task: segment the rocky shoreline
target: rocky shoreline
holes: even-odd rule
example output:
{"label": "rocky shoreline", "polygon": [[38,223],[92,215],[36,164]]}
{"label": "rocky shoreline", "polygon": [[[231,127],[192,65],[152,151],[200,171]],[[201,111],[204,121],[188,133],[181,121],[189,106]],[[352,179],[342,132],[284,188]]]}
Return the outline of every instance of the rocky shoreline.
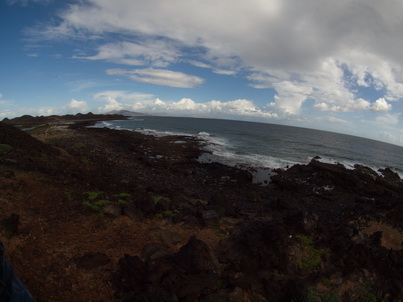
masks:
{"label": "rocky shoreline", "polygon": [[[314,158],[308,165],[296,165],[286,170],[279,170],[266,187],[253,183],[251,172],[215,163],[201,163],[196,160],[203,153],[196,138],[175,136],[158,138],[128,131],[84,127],[103,117],[93,116],[72,117],[68,123],[64,117],[39,122],[29,119],[0,122],[0,171],[1,237],[6,247],[6,255],[14,264],[16,271],[38,301],[354,301],[403,301],[403,183],[397,174],[387,168],[377,172],[361,165],[350,171],[340,164],[325,164]],[[17,129],[9,124],[33,127],[28,133]]]}

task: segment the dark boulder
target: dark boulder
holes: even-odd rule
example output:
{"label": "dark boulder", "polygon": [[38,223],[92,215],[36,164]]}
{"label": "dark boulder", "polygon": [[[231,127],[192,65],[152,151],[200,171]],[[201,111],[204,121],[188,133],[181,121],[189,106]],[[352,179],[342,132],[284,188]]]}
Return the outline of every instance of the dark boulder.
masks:
{"label": "dark boulder", "polygon": [[76,259],[77,265],[81,268],[89,270],[102,266],[109,264],[111,260],[108,256],[102,253],[87,253],[81,257]]}
{"label": "dark boulder", "polygon": [[193,237],[175,254],[154,258],[153,255],[161,250],[162,246],[158,246],[154,244],[147,247],[143,254],[147,260],[144,262],[137,257],[126,256],[119,260],[118,269],[112,276],[112,284],[115,290],[116,296],[131,301],[190,301],[202,296],[210,294],[215,291],[217,285],[218,275],[218,265],[217,261],[206,244],[202,241]]}
{"label": "dark boulder", "polygon": [[19,221],[19,215],[13,213],[9,216],[1,221],[0,224],[1,229],[6,238],[10,238],[14,236],[18,231]]}
{"label": "dark boulder", "polygon": [[125,300],[129,300],[139,294],[145,291],[146,279],[147,278],[146,271],[146,265],[139,257],[135,256],[124,255],[124,257],[119,260],[118,266],[118,270],[112,274],[111,281],[117,297]]}

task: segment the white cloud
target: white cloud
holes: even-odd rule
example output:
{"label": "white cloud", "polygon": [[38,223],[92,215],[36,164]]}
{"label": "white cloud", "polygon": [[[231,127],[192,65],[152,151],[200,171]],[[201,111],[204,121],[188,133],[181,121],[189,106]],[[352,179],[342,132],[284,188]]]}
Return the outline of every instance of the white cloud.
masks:
{"label": "white cloud", "polygon": [[[88,0],[69,5],[59,16],[61,20],[58,24],[35,29],[43,36],[50,39],[73,38],[94,39],[114,34],[118,42],[99,45],[96,55],[84,55],[75,57],[90,60],[102,60],[125,65],[145,65],[149,67],[167,67],[181,60],[191,60],[193,65],[210,69],[215,73],[231,75],[242,69],[252,71],[248,78],[254,88],[275,88],[277,96],[272,105],[289,114],[298,114],[303,103],[308,99],[314,100],[318,109],[343,112],[369,109],[376,111],[388,109],[378,102],[372,105],[357,94],[356,88],[371,88],[384,91],[385,101],[397,101],[403,99],[403,34],[402,1],[348,0],[303,0],[299,1],[285,0],[215,1],[211,0],[201,1],[172,0],[124,1]],[[178,87],[193,87],[202,83],[201,79],[166,70],[145,68],[130,77],[136,81]]]}
{"label": "white cloud", "polygon": [[392,105],[388,104],[384,98],[380,98],[375,101],[377,102],[372,103],[370,107],[370,110],[374,112],[380,112],[389,111],[392,109]]}
{"label": "white cloud", "polygon": [[42,116],[46,116],[53,115],[58,113],[56,109],[54,108],[48,107],[44,107],[46,108],[39,108],[37,111],[37,115]]}
{"label": "white cloud", "polygon": [[103,60],[120,64],[129,65],[149,65],[157,67],[165,67],[176,61],[180,54],[178,49],[175,44],[163,40],[149,39],[140,43],[127,42],[121,42],[104,44],[98,48],[98,53],[93,56],[75,56],[75,58],[90,60]]}
{"label": "white cloud", "polygon": [[366,109],[370,108],[370,103],[367,101],[362,99],[358,99],[356,100],[352,100],[339,105],[338,104],[318,103],[314,105],[314,109],[315,108],[321,111],[345,112],[358,111],[366,110]]}
{"label": "white cloud", "polygon": [[336,123],[347,125],[352,125],[352,122],[342,119],[332,116],[328,116],[324,117],[318,118],[318,120],[327,122]]}
{"label": "white cloud", "polygon": [[312,91],[312,87],[306,87],[302,85],[297,85],[296,83],[289,81],[280,81],[282,82],[273,83],[273,86],[278,94],[275,97],[275,103],[272,103],[271,106],[279,108],[287,114],[297,114],[302,103],[311,95]]}
{"label": "white cloud", "polygon": [[146,103],[150,102],[154,100],[154,96],[150,94],[134,93],[129,93],[125,91],[104,91],[94,95],[93,98],[98,101],[107,102],[103,107],[98,107],[98,112],[105,112],[124,109],[136,111],[144,107],[143,105],[144,101]]}
{"label": "white cloud", "polygon": [[80,101],[73,99],[67,104],[69,105],[66,106],[68,110],[72,110],[75,113],[83,113],[88,112],[88,106],[87,102],[83,101]]}
{"label": "white cloud", "polygon": [[11,118],[17,115],[13,108],[13,102],[9,100],[4,99],[4,96],[1,92],[0,95],[0,118],[2,119],[8,117],[6,118]]}
{"label": "white cloud", "polygon": [[379,116],[376,117],[376,123],[383,125],[396,125],[399,123],[399,119],[400,113],[395,113],[397,114],[386,114]]}
{"label": "white cloud", "polygon": [[385,141],[394,144],[403,146],[403,134],[401,133],[392,133],[389,131],[381,131],[378,135],[378,139],[382,141]]}
{"label": "white cloud", "polygon": [[81,79],[82,80],[77,80],[66,82],[65,85],[69,87],[75,92],[80,92],[80,91],[95,87],[105,85],[105,84],[93,80],[89,80]]}
{"label": "white cloud", "polygon": [[225,75],[233,75],[237,73],[235,72],[237,71],[231,70],[216,68],[214,66],[201,62],[193,60],[187,60],[187,64],[188,63],[194,66],[202,68],[211,69],[213,73]]}
{"label": "white cloud", "polygon": [[118,69],[110,69],[106,71],[107,74],[112,75],[126,75],[131,79],[137,81],[150,84],[163,85],[172,87],[191,88],[201,85],[205,80],[196,76],[190,75],[180,72],[163,69],[145,68],[147,69],[134,69],[130,70]]}
{"label": "white cloud", "polygon": [[158,98],[152,98],[151,95],[132,94],[122,91],[105,91],[95,95],[94,99],[106,101],[107,105],[98,109],[102,112],[119,109],[124,109],[159,114],[179,116],[217,117],[252,117],[264,119],[275,119],[279,116],[266,108],[259,108],[250,100],[241,99],[224,102],[214,100],[204,103],[199,103],[187,98],[183,98],[177,101],[164,101]]}

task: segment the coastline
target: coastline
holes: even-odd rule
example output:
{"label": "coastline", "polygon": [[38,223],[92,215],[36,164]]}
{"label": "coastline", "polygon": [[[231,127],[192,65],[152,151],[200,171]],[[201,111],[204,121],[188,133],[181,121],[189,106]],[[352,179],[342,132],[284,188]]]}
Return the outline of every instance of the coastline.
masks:
{"label": "coastline", "polygon": [[[188,135],[203,138],[206,142],[203,148],[211,152],[200,159],[206,162],[219,162],[227,165],[245,167],[276,169],[284,169],[295,164],[308,164],[313,157],[320,156],[320,161],[328,163],[340,163],[353,170],[356,164],[367,166],[374,170],[382,169],[388,167],[403,177],[403,148],[361,138],[352,141],[350,136],[335,133],[317,132],[310,130],[295,133],[291,132],[289,127],[275,125],[250,123],[222,120],[194,119],[175,117],[159,117],[147,116],[140,120],[112,121],[99,123],[93,127],[107,127],[113,129],[124,129],[157,136],[176,135]],[[311,141],[315,134],[319,136],[318,140]],[[284,143],[280,140],[284,135]]]}
{"label": "coastline", "polygon": [[[286,170],[279,170],[266,187],[254,184],[250,172],[216,163],[201,163],[197,161],[202,151],[197,138],[172,136],[158,138],[130,131],[85,127],[94,119],[69,124],[58,123],[59,127],[43,126],[30,132],[36,139],[28,139],[29,134],[5,126],[0,129],[1,144],[11,146],[12,151],[2,150],[0,156],[2,216],[2,231],[7,254],[15,264],[16,270],[36,299],[43,301],[68,301],[80,296],[84,300],[108,301],[130,299],[147,301],[154,292],[170,301],[192,298],[228,301],[234,296],[263,301],[302,300],[312,291],[318,298],[329,294],[345,299],[358,299],[363,293],[397,299],[402,297],[401,285],[403,213],[402,203],[403,191],[402,180],[387,168],[382,175],[358,165],[355,170],[348,170],[341,165],[322,163],[314,159],[308,165],[295,165]],[[19,219],[14,231],[5,228],[5,222],[12,214],[18,215]],[[368,282],[379,284],[376,293]],[[145,272],[139,278],[138,270]],[[102,205],[101,200],[109,202]]]}

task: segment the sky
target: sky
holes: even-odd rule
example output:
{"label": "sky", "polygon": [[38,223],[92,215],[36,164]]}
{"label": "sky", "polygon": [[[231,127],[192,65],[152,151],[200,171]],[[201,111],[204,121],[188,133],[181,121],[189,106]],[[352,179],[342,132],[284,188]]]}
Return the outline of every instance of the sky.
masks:
{"label": "sky", "polygon": [[403,146],[403,1],[399,0],[247,0],[75,0],[0,0],[0,120],[28,114],[33,116],[59,114],[102,113],[121,109],[159,115],[203,117],[254,121],[304,127],[350,134],[379,140]]}

